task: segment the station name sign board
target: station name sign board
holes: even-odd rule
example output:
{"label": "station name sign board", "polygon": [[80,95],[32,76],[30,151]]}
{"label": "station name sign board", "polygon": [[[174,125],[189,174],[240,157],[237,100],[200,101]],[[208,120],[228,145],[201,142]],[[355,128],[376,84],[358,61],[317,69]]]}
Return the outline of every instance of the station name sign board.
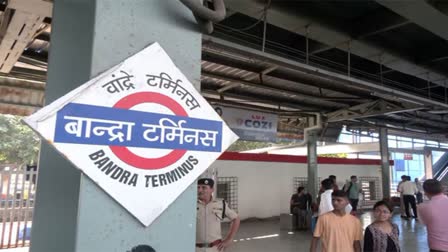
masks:
{"label": "station name sign board", "polygon": [[148,226],[238,138],[175,65],[159,44],[154,43],[118,65],[96,77],[23,120],[29,125],[58,151],[146,226]]}

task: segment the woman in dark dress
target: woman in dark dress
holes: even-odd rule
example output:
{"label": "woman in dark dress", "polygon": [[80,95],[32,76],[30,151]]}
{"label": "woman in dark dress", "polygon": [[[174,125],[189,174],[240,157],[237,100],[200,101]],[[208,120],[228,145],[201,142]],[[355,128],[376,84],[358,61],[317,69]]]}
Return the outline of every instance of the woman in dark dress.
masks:
{"label": "woman in dark dress", "polygon": [[374,206],[374,211],[375,221],[370,225],[366,228],[364,238],[364,252],[400,252],[399,241],[399,231],[398,226],[390,221],[392,216],[392,212],[393,208],[385,201],[378,201]]}

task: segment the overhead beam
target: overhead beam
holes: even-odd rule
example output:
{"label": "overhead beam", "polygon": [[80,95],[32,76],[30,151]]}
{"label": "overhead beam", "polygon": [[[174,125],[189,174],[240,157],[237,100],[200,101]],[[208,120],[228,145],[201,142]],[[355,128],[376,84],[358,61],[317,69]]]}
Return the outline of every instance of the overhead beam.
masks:
{"label": "overhead beam", "polygon": [[[317,146],[317,155],[329,154],[352,153],[374,152],[378,152],[380,147],[378,142],[374,142],[372,143],[348,144],[337,144],[321,146]],[[290,148],[276,150],[272,150],[266,151],[270,154],[296,155],[307,155],[307,147],[294,147]]]}
{"label": "overhead beam", "polygon": [[[259,76],[263,76],[273,71],[279,67],[277,66],[272,66],[268,68],[259,73],[259,75],[258,76],[254,76],[246,78],[244,78],[244,80],[249,81],[255,80],[256,79],[261,77]],[[227,85],[224,87],[217,90],[220,93],[222,93],[233,88],[240,86],[240,84],[234,83]]]}
{"label": "overhead beam", "polygon": [[9,4],[8,2],[7,8],[10,8],[33,14],[40,16],[47,17],[52,17],[52,9],[53,5],[52,2],[48,1],[38,0],[9,0]]}
{"label": "overhead beam", "polygon": [[[209,103],[213,105],[213,104],[228,105],[246,109],[249,109],[262,112],[273,113],[278,114],[282,112],[282,110],[274,108],[260,106],[249,104],[244,104],[234,101],[226,99],[219,99],[206,96],[205,97],[205,98]],[[296,111],[301,111],[299,110],[298,110]]]}
{"label": "overhead beam", "polygon": [[422,106],[410,105],[397,104],[385,101],[386,100],[378,100],[366,103],[350,107],[350,108],[338,110],[327,114],[327,118],[328,122],[335,122],[375,116],[389,114],[401,113],[406,112],[414,111],[422,108]]}
{"label": "overhead beam", "polygon": [[288,109],[294,110],[298,109],[304,112],[313,112],[328,111],[321,107],[317,106],[312,106],[308,104],[296,103],[292,103],[283,101],[279,101],[271,99],[261,98],[255,98],[252,96],[250,96],[228,92],[223,95],[218,93],[216,90],[206,88],[206,85],[201,82],[201,92],[204,96],[218,99],[227,100],[231,99],[233,101],[238,102],[243,105],[246,104],[250,104],[258,106],[273,108]]}
{"label": "overhead beam", "polygon": [[392,30],[397,29],[406,25],[410,24],[411,22],[407,20],[399,20],[394,23],[388,24],[385,26],[380,28],[376,26],[375,27],[367,28],[367,31],[363,29],[362,33],[357,34],[353,36],[353,37],[346,41],[339,42],[338,44],[333,44],[328,46],[324,46],[313,50],[308,54],[313,55],[318,54],[332,49],[337,48],[337,47],[347,43],[352,40],[361,40],[376,35]]}
{"label": "overhead beam", "polygon": [[426,105],[441,108],[448,108],[448,104],[410,93],[405,92],[372,82],[366,81],[312,66],[278,56],[226,41],[208,36],[203,35],[204,40],[208,43],[206,46],[211,46],[236,53],[240,53],[244,55],[249,55],[251,60],[265,62],[265,63],[278,65],[282,69],[287,69],[294,72],[304,74],[313,79],[313,83],[317,83],[321,82],[330,83],[335,86],[343,86],[352,90],[352,92],[367,92],[373,96],[387,96],[396,101],[402,101],[409,102],[421,105]]}
{"label": "overhead beam", "polygon": [[[318,18],[310,17],[302,13],[298,13],[298,9],[290,9],[274,4],[269,8],[269,17],[268,22],[271,24],[303,36],[327,45],[339,44],[351,40],[351,34],[346,31],[337,31],[325,24],[319,23]],[[412,58],[406,55],[395,52],[378,43],[355,40],[351,42],[350,52],[356,55],[371,60],[376,60],[377,55],[382,55],[384,66],[414,76],[416,72],[422,72],[426,71],[431,73],[431,79],[439,79],[448,78],[447,74],[427,66],[415,64]],[[239,12],[254,18],[259,18],[259,14],[265,5],[260,1],[256,0],[226,0],[226,7],[234,10],[238,10]],[[344,51],[348,51],[346,44],[342,44],[336,48]],[[305,27],[308,27],[309,33],[307,34]],[[443,85],[442,81],[435,83]],[[443,22],[439,24],[444,24],[448,22]],[[419,79],[423,76],[417,76]]]}
{"label": "overhead beam", "polygon": [[412,22],[438,36],[443,39],[448,40],[448,29],[446,29],[446,24],[448,24],[448,16],[435,8],[430,4],[426,1],[422,0],[412,1],[402,1],[380,0],[375,0],[380,4]]}
{"label": "overhead beam", "polygon": [[[233,45],[232,46],[231,50],[235,48],[240,48],[242,52],[250,51],[247,57],[258,62],[265,62],[269,64],[274,64],[279,66],[278,71],[269,72],[264,74],[278,79],[297,83],[298,84],[307,86],[311,88],[328,90],[340,93],[355,93],[353,88],[357,88],[356,93],[364,92],[363,96],[366,96],[367,91],[354,87],[346,87],[329,82],[317,81],[301,81],[296,77],[283,73],[285,69],[296,72],[294,66],[288,64],[284,64],[284,62],[278,63],[278,60],[293,62],[280,57],[269,54],[257,55],[262,57],[256,58],[250,56],[252,52],[258,52],[252,49],[234,44],[230,42],[205,36],[203,41],[208,41],[208,44],[204,43],[203,46],[203,56],[202,60],[228,67],[236,68],[255,73],[263,71],[263,70],[244,62],[238,61],[232,58],[234,54],[230,54],[230,51],[226,51],[226,55],[218,55],[217,52],[211,52],[213,46]],[[210,44],[211,40],[218,44]],[[311,73],[307,73],[306,76],[311,77]],[[235,55],[239,55],[238,51]]]}
{"label": "overhead beam", "polygon": [[427,133],[442,132],[440,131],[446,132],[446,128],[448,127],[448,123],[439,122],[426,120],[419,118],[407,118],[407,120],[404,118],[397,119],[389,118],[386,116],[375,117],[363,118],[358,119],[361,121],[373,123],[378,126],[387,126],[393,125],[398,128],[404,129],[408,129],[412,131],[417,129],[423,131]]}
{"label": "overhead beam", "polygon": [[10,0],[7,6],[1,21],[2,25],[0,28],[0,72],[5,73],[9,73],[22,54],[24,50],[40,31],[42,25],[45,18],[51,16],[52,8],[52,3],[47,1],[39,0]]}
{"label": "overhead beam", "polygon": [[203,71],[201,76],[222,80],[229,81],[229,82],[244,86],[252,87],[273,93],[275,93],[285,98],[292,99],[290,98],[297,99],[302,99],[303,102],[311,104],[321,104],[321,106],[342,108],[346,107],[346,105],[339,103],[329,101],[325,101],[319,100],[319,96],[312,96],[290,91],[288,90],[284,90],[276,88],[269,87],[264,85],[255,83],[234,78],[219,74],[208,72]]}

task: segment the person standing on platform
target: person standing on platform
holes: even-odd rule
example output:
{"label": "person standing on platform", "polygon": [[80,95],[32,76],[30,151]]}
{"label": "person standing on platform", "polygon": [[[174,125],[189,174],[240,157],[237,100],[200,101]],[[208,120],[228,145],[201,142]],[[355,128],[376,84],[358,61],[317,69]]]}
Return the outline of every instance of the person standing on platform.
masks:
{"label": "person standing on platform", "polygon": [[417,179],[416,177],[414,181],[418,191],[416,195],[417,199],[417,204],[423,203],[423,188],[421,183],[418,178]]}
{"label": "person standing on platform", "polygon": [[397,188],[397,192],[401,193],[400,194],[400,212],[401,218],[406,218],[406,213],[404,203],[403,194],[399,189],[401,184],[407,180],[407,176],[406,175],[402,175],[401,177],[401,181],[398,183]]}
{"label": "person standing on platform", "polygon": [[[333,185],[333,181],[330,179],[324,179],[321,183],[321,188],[320,190],[324,192],[320,194],[318,202],[318,211],[312,216],[311,230],[314,231],[315,226],[319,217],[320,216],[326,213],[333,211],[334,209],[332,202]],[[352,206],[348,203],[345,209],[346,213],[351,213],[352,210]]]}
{"label": "person standing on platform", "polygon": [[339,190],[332,193],[332,204],[334,209],[330,212],[319,216],[313,235],[313,239],[311,243],[310,252],[316,252],[319,240],[321,241],[322,251],[327,252],[361,252],[362,228],[361,223],[359,219],[346,212],[345,208],[349,205],[349,201],[346,192]]}
{"label": "person standing on platform", "polygon": [[355,215],[357,212],[357,208],[359,201],[359,194],[362,193],[362,189],[361,187],[357,181],[357,176],[353,175],[350,178],[350,182],[345,185],[344,186],[343,190],[348,194],[348,197],[351,205],[353,209],[352,210]]}
{"label": "person standing on platform", "polygon": [[[330,179],[324,179],[321,183],[321,190],[323,190],[323,192],[320,197],[319,207],[318,211],[318,215],[320,216],[326,213],[333,211],[334,208],[332,202],[332,193],[334,192],[333,187],[333,181]],[[346,209],[345,209],[348,214],[352,211],[352,206],[349,204],[347,204]]]}
{"label": "person standing on platform", "polygon": [[430,200],[427,202],[423,203],[418,206],[418,210],[421,222],[427,226],[427,235],[430,252],[448,252],[448,213],[447,215],[448,207],[448,197],[443,194],[443,189],[441,183],[434,179],[428,179],[423,184],[423,189],[426,195]]}
{"label": "person standing on platform", "polygon": [[[214,252],[223,251],[229,247],[233,242],[233,238],[239,228],[240,220],[236,212],[229,208],[228,204],[223,200],[213,199],[212,195],[214,190],[214,180],[207,178],[198,179],[198,193],[197,212],[196,235],[196,252]],[[221,227],[221,223],[224,218],[228,218],[232,221],[230,227],[228,234],[222,240]]]}
{"label": "person standing on platform", "polygon": [[364,243],[363,252],[400,252],[399,239],[399,229],[397,225],[391,222],[392,212],[393,214],[393,208],[385,201],[378,201],[374,206],[374,213],[375,221],[371,224],[365,229],[364,239]]}
{"label": "person standing on platform", "polygon": [[330,175],[328,178],[332,180],[333,184],[333,189],[334,191],[339,190],[339,188],[337,184],[337,179],[335,175]]}
{"label": "person standing on platform", "polygon": [[412,217],[416,219],[418,219],[418,215],[417,213],[415,196],[414,195],[418,192],[417,188],[414,183],[409,180],[411,180],[410,176],[406,176],[406,181],[400,184],[399,189],[398,187],[399,191],[403,194],[403,198],[406,214],[406,218],[404,219],[410,219],[411,217],[410,212],[409,205],[411,205],[413,212],[414,215]]}

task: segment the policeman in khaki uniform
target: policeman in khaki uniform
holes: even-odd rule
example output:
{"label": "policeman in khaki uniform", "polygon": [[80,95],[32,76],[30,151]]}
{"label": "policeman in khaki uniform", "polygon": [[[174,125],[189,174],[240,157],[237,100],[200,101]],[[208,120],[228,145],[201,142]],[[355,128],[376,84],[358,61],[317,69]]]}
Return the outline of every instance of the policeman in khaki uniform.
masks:
{"label": "policeman in khaki uniform", "polygon": [[[196,237],[196,252],[214,252],[223,251],[231,245],[234,237],[240,225],[240,220],[237,214],[233,210],[229,208],[227,203],[222,200],[212,198],[212,194],[214,190],[214,181],[209,178],[203,178],[198,180],[198,193],[197,214]],[[231,225],[228,234],[222,240],[221,229],[221,221],[226,217],[231,220]]]}

